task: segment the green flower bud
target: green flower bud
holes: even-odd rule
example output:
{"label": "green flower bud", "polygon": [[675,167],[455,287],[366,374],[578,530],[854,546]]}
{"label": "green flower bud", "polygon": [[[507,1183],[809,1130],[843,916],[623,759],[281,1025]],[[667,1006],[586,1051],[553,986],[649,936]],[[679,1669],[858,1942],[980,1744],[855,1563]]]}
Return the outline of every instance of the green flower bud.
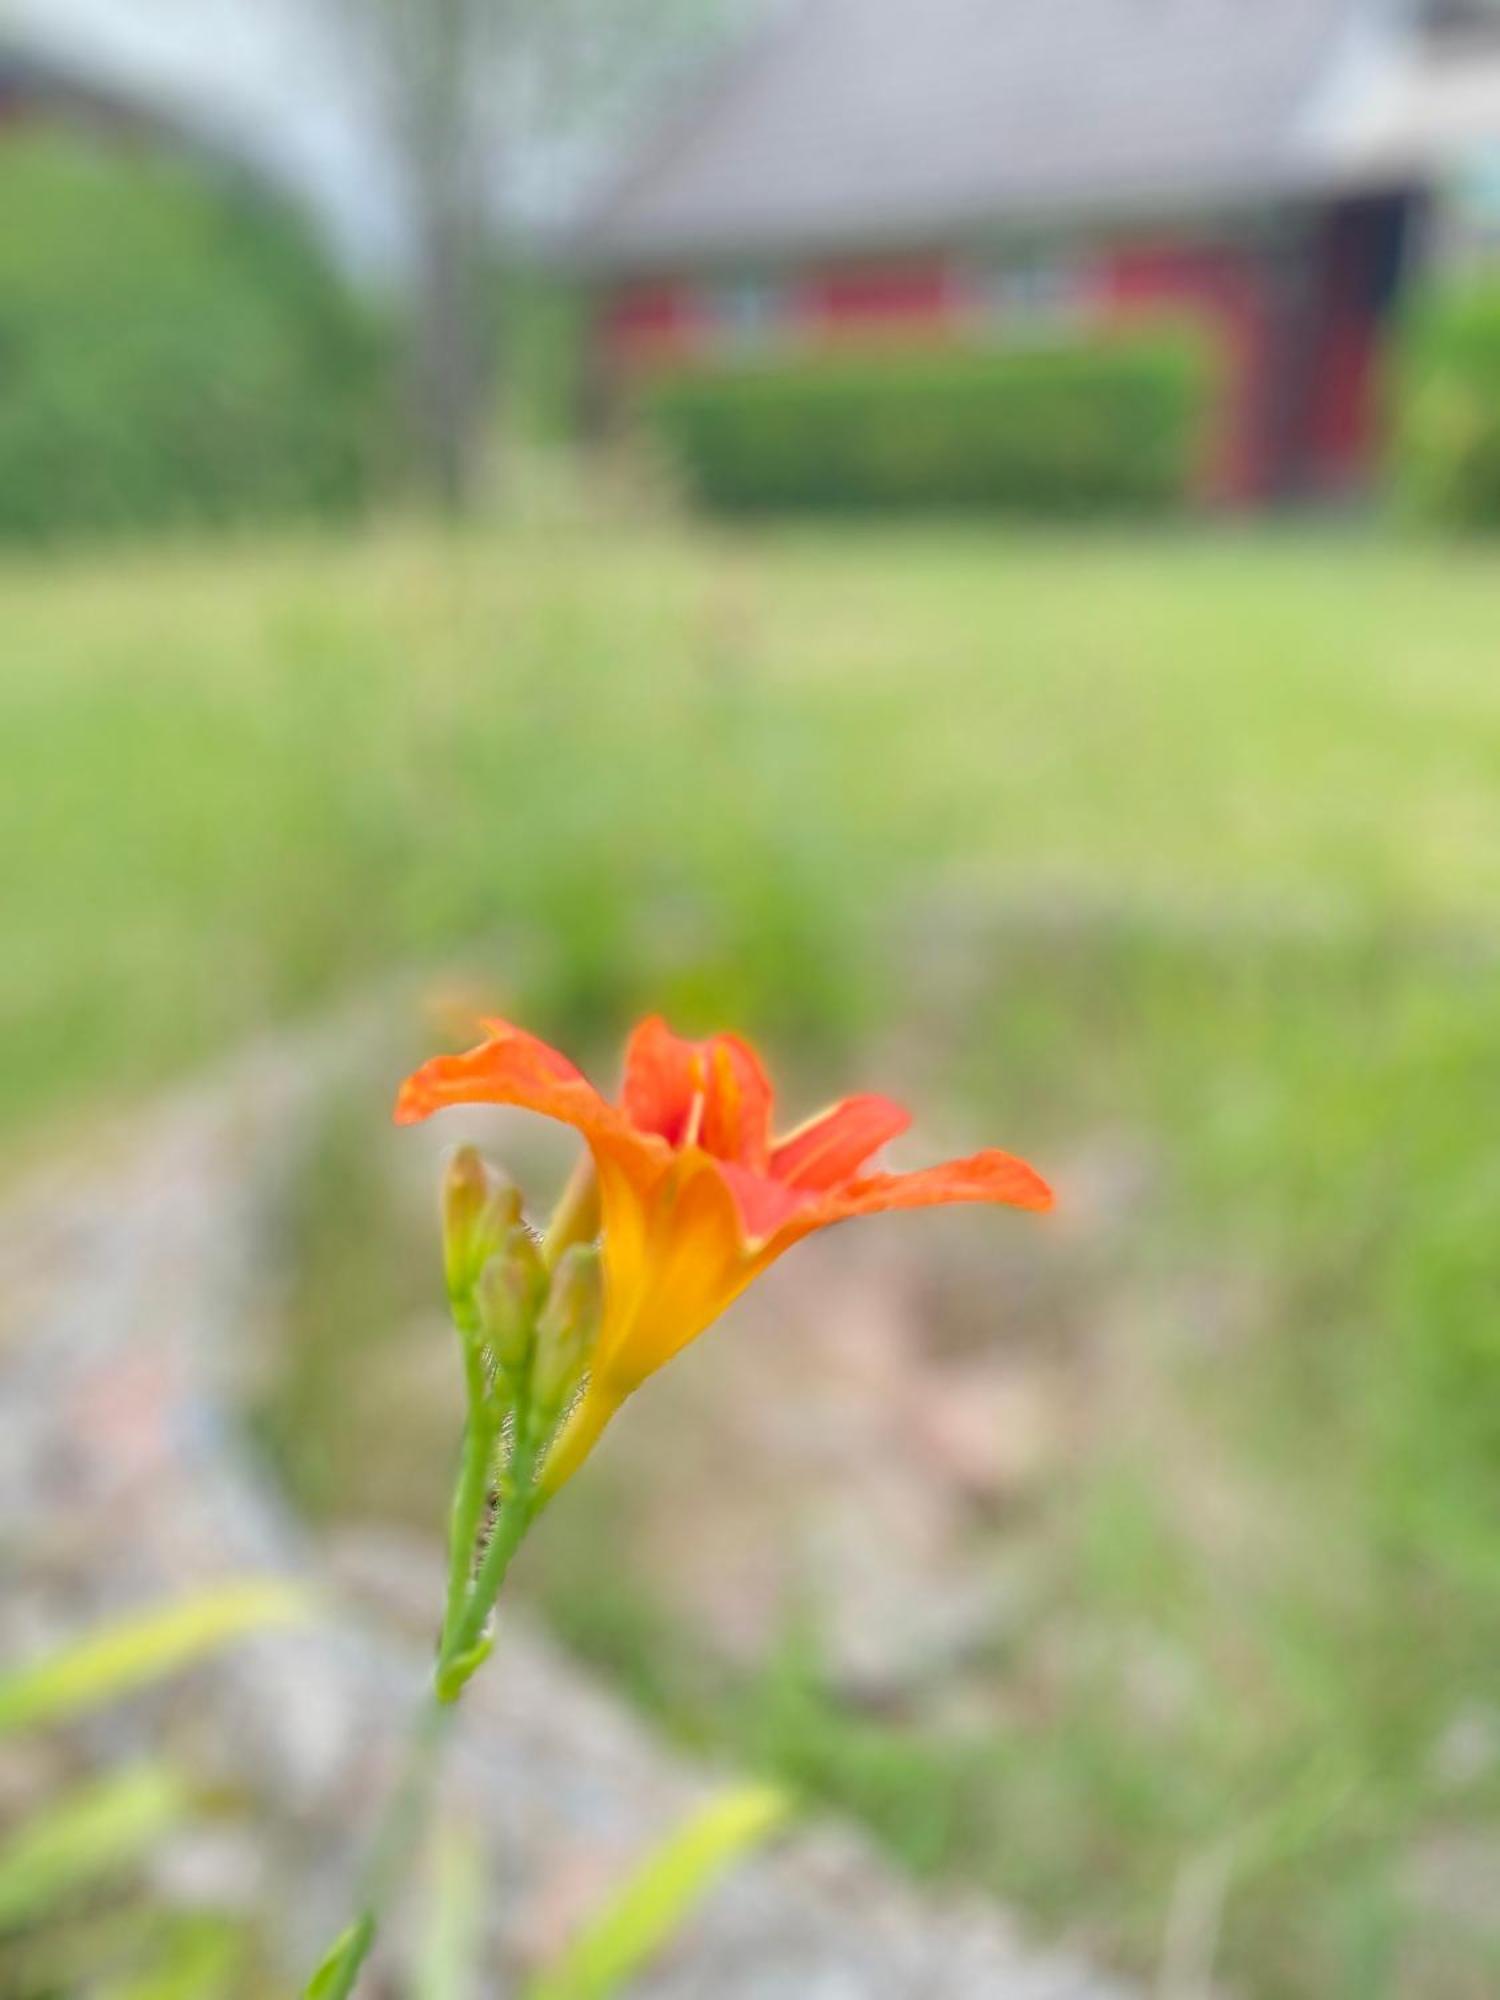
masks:
{"label": "green flower bud", "polygon": [[585,1151],[571,1176],[547,1226],[544,1239],[544,1258],[549,1267],[555,1267],[572,1244],[592,1242],[599,1234],[601,1223],[600,1196],[596,1170],[592,1158]]}
{"label": "green flower bud", "polygon": [[475,1294],[479,1330],[501,1373],[514,1377],[526,1366],[548,1283],[539,1247],[528,1230],[517,1224],[508,1231],[503,1247],[489,1258],[479,1276]]}
{"label": "green flower bud", "polygon": [[442,1198],[444,1266],[447,1289],[456,1314],[463,1317],[470,1313],[473,1290],[486,1261],[499,1249],[520,1219],[523,1201],[519,1189],[487,1163],[474,1147],[465,1145],[452,1156],[445,1175]]}
{"label": "green flower bud", "polygon": [[555,1416],[569,1401],[590,1366],[599,1331],[603,1306],[602,1263],[597,1246],[576,1244],[565,1251],[557,1265],[537,1330],[537,1346],[533,1380],[536,1405],[546,1416]]}

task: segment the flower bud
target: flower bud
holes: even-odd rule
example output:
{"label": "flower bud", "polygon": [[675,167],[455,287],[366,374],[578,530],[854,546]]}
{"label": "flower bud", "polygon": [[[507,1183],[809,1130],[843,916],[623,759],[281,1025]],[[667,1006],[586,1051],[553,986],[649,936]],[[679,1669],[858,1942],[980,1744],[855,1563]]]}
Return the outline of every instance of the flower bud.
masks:
{"label": "flower bud", "polygon": [[539,1249],[529,1230],[519,1224],[509,1230],[502,1248],[488,1259],[479,1276],[475,1294],[480,1332],[500,1371],[512,1377],[525,1367],[548,1284]]}
{"label": "flower bud", "polygon": [[570,1177],[547,1226],[544,1241],[544,1258],[549,1268],[555,1267],[572,1244],[590,1242],[599,1235],[601,1220],[600,1194],[594,1160],[585,1151]]}
{"label": "flower bud", "polygon": [[537,1347],[533,1379],[536,1404],[549,1417],[559,1412],[572,1396],[590,1366],[602,1317],[603,1295],[602,1265],[597,1247],[577,1243],[564,1252],[553,1275],[550,1290],[537,1328]]}
{"label": "flower bud", "polygon": [[445,1175],[442,1198],[444,1263],[448,1293],[456,1311],[468,1310],[475,1284],[486,1261],[503,1245],[509,1232],[520,1220],[522,1200],[519,1190],[484,1160],[475,1148],[466,1145],[453,1154]]}

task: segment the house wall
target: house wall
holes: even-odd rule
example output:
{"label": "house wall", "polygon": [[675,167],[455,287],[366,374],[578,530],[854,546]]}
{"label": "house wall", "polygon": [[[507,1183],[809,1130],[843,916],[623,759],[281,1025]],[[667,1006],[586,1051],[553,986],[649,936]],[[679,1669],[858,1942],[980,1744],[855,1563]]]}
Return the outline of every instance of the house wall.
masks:
{"label": "house wall", "polygon": [[[1272,498],[1283,482],[1285,455],[1273,421],[1285,340],[1276,258],[1255,232],[1240,237],[1157,233],[1109,242],[1059,242],[1011,258],[987,258],[966,250],[939,250],[874,259],[838,259],[753,273],[683,272],[621,281],[606,294],[600,327],[605,369],[613,381],[717,358],[880,340],[1033,340],[1080,329],[1106,330],[1165,320],[1201,327],[1217,366],[1217,384],[1203,442],[1197,492],[1206,505],[1251,505]],[[1368,444],[1364,418],[1327,407],[1344,390],[1327,387],[1319,419],[1329,430],[1327,449],[1345,477],[1357,472]],[[1341,335],[1352,347],[1360,337],[1349,322]]]}

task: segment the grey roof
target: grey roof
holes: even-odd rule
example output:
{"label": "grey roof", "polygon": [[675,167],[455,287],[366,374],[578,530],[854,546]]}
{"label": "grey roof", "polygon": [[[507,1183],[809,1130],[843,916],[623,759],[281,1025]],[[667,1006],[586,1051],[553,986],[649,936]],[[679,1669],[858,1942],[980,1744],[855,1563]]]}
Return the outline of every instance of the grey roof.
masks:
{"label": "grey roof", "polygon": [[1322,167],[1307,134],[1359,42],[1380,31],[1389,0],[806,0],[760,39],[620,183],[585,230],[586,253],[606,263],[648,264],[686,256],[768,253],[975,230],[1030,214],[1172,200],[1216,201],[1308,182]]}
{"label": "grey roof", "polygon": [[148,115],[141,105],[62,62],[12,41],[0,31],[0,109],[17,104],[80,114],[123,124],[149,123]]}

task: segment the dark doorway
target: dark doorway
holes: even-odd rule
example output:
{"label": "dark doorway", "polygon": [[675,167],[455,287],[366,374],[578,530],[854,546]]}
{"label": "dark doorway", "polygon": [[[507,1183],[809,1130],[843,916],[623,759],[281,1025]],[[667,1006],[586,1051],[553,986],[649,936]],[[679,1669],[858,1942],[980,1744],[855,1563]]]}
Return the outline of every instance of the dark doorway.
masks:
{"label": "dark doorway", "polygon": [[1280,483],[1286,497],[1343,499],[1368,493],[1378,471],[1384,442],[1384,367],[1392,321],[1401,297],[1419,214],[1419,196],[1405,189],[1355,198],[1324,211],[1311,229],[1306,318],[1301,336],[1300,415],[1289,425]]}

